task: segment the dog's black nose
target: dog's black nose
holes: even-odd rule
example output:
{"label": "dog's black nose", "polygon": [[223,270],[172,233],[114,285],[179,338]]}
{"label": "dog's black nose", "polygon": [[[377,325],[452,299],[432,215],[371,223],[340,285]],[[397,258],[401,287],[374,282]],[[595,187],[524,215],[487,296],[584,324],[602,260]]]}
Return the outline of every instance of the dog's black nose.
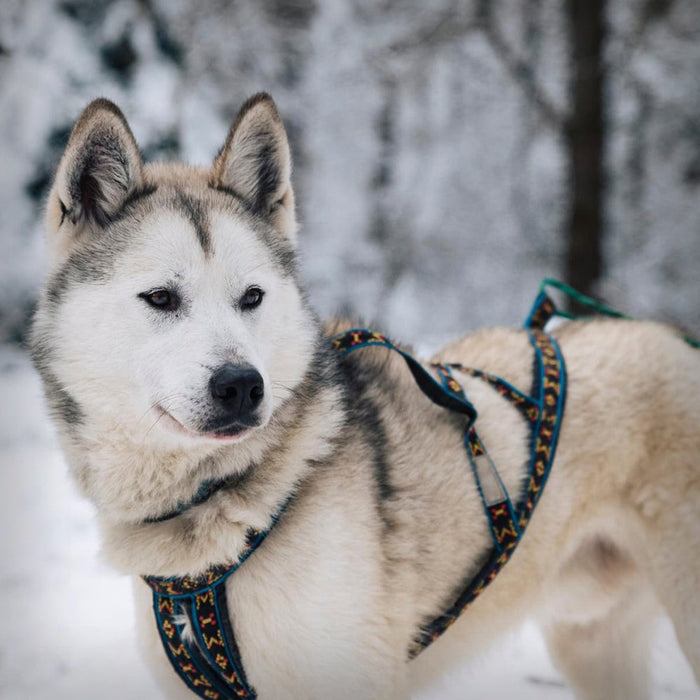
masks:
{"label": "dog's black nose", "polygon": [[216,403],[226,410],[230,417],[246,421],[260,404],[264,395],[264,380],[258,371],[250,365],[235,365],[231,363],[226,363],[217,369],[213,374],[210,380],[210,392]]}

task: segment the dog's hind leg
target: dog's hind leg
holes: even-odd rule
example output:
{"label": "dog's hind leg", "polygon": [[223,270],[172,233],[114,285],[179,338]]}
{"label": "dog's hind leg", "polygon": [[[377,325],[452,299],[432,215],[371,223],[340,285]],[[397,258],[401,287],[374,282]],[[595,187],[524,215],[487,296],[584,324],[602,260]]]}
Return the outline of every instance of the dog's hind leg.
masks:
{"label": "dog's hind leg", "polygon": [[660,523],[657,519],[653,543],[649,548],[650,577],[659,601],[672,621],[679,644],[695,675],[696,682],[700,687],[700,534],[700,493],[687,489],[681,502],[668,508]]}
{"label": "dog's hind leg", "polygon": [[651,700],[650,647],[654,608],[647,594],[639,593],[620,598],[607,613],[586,623],[579,623],[568,620],[551,622],[544,629],[548,647],[553,661],[573,689],[578,700]]}
{"label": "dog's hind leg", "polygon": [[574,690],[578,700],[646,700],[651,697],[649,664],[651,634],[658,605],[647,581],[627,549],[604,534],[588,534],[581,538],[559,571],[554,581],[554,586],[547,596],[548,612],[543,628],[552,659]]}
{"label": "dog's hind leg", "polygon": [[700,384],[700,351],[682,345],[671,352],[670,344],[666,357],[673,359],[672,370],[667,367],[665,381],[659,385],[663,389],[655,394],[654,408],[657,418],[654,432],[647,437],[646,444],[653,447],[648,463],[638,477],[630,494],[644,528],[644,560],[646,569],[658,599],[673,622],[679,644],[694,672],[696,683],[700,686]]}

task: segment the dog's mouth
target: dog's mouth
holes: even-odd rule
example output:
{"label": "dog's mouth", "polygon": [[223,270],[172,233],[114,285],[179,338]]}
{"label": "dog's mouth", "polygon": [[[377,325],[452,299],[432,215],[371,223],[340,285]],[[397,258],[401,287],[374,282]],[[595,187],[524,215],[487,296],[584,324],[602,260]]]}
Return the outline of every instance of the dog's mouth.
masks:
{"label": "dog's mouth", "polygon": [[213,437],[217,439],[223,439],[240,438],[251,430],[251,426],[246,426],[239,423],[233,423],[233,424],[211,430],[201,433],[201,434],[209,437]]}
{"label": "dog's mouth", "polygon": [[238,422],[223,424],[205,426],[205,430],[193,430],[185,426],[170,413],[160,405],[156,404],[154,409],[158,415],[158,421],[166,428],[175,433],[189,437],[211,439],[222,441],[236,442],[240,441],[249,435],[256,426],[245,425]]}

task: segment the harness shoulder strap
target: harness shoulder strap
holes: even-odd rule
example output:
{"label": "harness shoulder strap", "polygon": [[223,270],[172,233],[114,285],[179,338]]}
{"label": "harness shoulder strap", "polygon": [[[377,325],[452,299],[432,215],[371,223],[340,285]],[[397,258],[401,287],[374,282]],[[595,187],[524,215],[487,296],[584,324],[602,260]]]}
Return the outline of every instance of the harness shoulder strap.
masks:
{"label": "harness shoulder strap", "polygon": [[441,407],[461,413],[467,416],[470,426],[476,420],[477,414],[476,410],[466,397],[456,381],[452,384],[448,383],[440,384],[426,368],[410,354],[381,334],[368,329],[356,328],[340,334],[331,339],[332,347],[337,351],[344,354],[348,354],[360,348],[371,346],[381,346],[393,350],[403,358],[408,366],[418,386],[429,399]]}

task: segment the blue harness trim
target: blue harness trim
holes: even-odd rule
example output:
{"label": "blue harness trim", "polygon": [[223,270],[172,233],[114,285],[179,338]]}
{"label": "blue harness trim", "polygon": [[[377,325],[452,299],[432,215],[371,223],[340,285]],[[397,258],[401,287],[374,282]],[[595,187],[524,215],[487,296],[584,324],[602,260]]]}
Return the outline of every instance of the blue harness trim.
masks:
{"label": "blue harness trim", "polygon": [[[142,576],[153,591],[153,607],[163,646],[172,666],[188,687],[201,697],[213,700],[227,700],[231,698],[256,698],[255,692],[247,681],[228,611],[225,582],[263,542],[291,501],[290,495],[273,517],[269,529],[262,531],[250,528],[244,548],[237,561],[213,567],[196,577],[170,577]],[[185,634],[186,626],[191,631],[190,635]]]}
{"label": "blue harness trim", "polygon": [[[436,404],[465,416],[464,441],[469,464],[477,485],[493,537],[493,547],[479,571],[469,582],[448,610],[421,629],[408,650],[408,658],[413,658],[445,631],[496,576],[520,542],[544,486],[554,458],[566,394],[566,376],[564,362],[556,340],[542,330],[556,310],[548,296],[541,292],[526,322],[536,359],[535,389],[528,395],[495,375],[456,364],[435,364],[426,368],[408,353],[381,334],[365,329],[352,329],[330,340],[337,352],[347,353],[366,347],[379,345],[395,351],[405,360],[420,389]],[[225,582],[263,542],[292,499],[292,495],[280,506],[266,531],[249,530],[245,546],[237,561],[216,566],[195,577],[142,577],[153,590],[153,608],[162,643],[172,666],[189,688],[200,697],[212,700],[255,699],[257,694],[246,678],[228,611]],[[532,447],[525,495],[515,508],[477,430],[477,412],[454,375],[455,370],[484,380],[520,411],[532,429]],[[214,493],[232,483],[230,479],[205,482],[190,502],[176,505],[175,510],[146,522],[159,522],[176,517],[190,508],[204,502]]]}

